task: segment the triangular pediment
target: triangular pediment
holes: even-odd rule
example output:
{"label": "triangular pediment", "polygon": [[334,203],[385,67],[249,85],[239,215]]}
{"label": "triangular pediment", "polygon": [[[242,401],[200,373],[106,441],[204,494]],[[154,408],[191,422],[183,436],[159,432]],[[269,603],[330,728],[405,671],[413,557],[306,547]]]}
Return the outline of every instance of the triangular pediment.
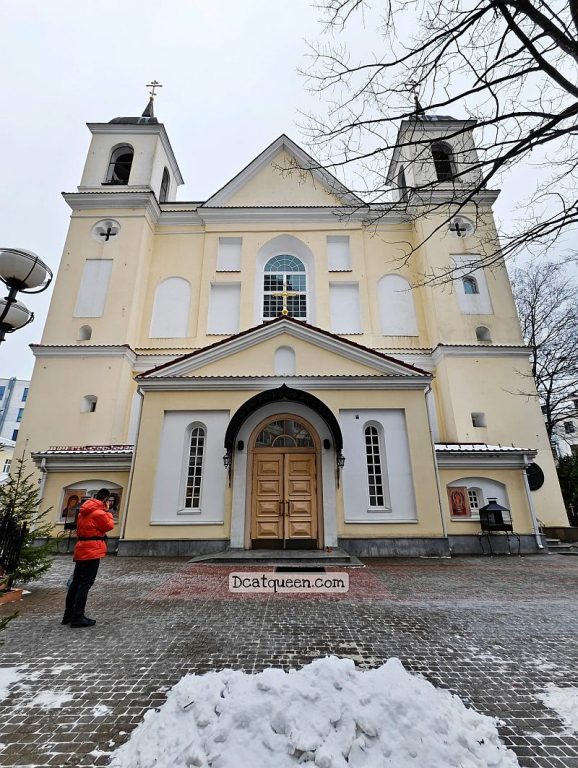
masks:
{"label": "triangular pediment", "polygon": [[287,136],[283,134],[260,154],[239,173],[204,203],[202,207],[263,207],[267,206],[284,207],[307,206],[358,206],[363,204],[361,200]]}
{"label": "triangular pediment", "polygon": [[275,361],[276,351],[282,347],[291,349],[295,355],[295,375],[305,377],[328,376],[332,377],[367,376],[410,380],[423,379],[429,380],[430,374],[403,362],[291,318],[279,318],[182,357],[146,372],[137,378],[141,380],[205,377],[273,377],[277,375]]}

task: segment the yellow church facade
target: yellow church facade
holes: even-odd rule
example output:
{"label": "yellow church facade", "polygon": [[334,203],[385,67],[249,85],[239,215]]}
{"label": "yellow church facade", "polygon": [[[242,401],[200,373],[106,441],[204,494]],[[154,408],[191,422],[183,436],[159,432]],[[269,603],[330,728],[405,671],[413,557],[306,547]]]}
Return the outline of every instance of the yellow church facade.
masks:
{"label": "yellow church facade", "polygon": [[[492,499],[509,511],[525,552],[544,551],[538,524],[565,525],[566,518],[539,403],[527,395],[529,366],[504,265],[488,270],[479,265],[486,237],[494,233],[491,206],[498,193],[487,191],[444,227],[442,212],[412,219],[403,202],[379,216],[286,136],[281,136],[206,202],[178,202],[175,195],[182,178],[165,129],[147,109],[144,116],[89,124],[92,140],[78,192],[64,194],[73,214],[41,343],[33,346],[36,362],[16,451],[32,454],[46,505],[52,506],[56,531],[81,499],[104,486],[111,489],[119,554],[195,555],[231,549],[342,548],[360,555],[441,555],[480,552],[480,509]],[[398,155],[391,167],[410,184],[413,176],[438,173],[441,191],[451,199],[452,183],[437,165]],[[447,120],[418,124],[426,142],[441,141],[451,128]],[[424,284],[423,273],[449,269],[455,277],[441,284]],[[470,159],[474,145],[450,148],[453,167]],[[401,243],[421,244],[406,264],[400,260]]]}

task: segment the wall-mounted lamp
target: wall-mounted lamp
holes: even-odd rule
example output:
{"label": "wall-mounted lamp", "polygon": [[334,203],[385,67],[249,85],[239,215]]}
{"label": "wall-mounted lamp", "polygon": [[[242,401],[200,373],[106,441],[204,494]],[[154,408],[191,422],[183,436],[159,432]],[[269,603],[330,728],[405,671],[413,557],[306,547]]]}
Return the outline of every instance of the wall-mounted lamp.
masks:
{"label": "wall-mounted lamp", "polygon": [[228,448],[226,452],[223,456],[223,463],[228,475],[228,481],[229,487],[231,484],[231,475],[232,457],[232,453]]}
{"label": "wall-mounted lamp", "polygon": [[345,458],[340,450],[336,455],[337,473],[337,488],[340,484],[340,473],[344,466],[345,462]]}

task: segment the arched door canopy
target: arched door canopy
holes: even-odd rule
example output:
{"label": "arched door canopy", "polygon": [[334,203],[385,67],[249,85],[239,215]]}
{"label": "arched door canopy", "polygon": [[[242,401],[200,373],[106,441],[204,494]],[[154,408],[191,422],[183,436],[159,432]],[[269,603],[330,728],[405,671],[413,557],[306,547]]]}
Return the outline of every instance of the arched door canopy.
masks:
{"label": "arched door canopy", "polygon": [[343,440],[341,430],[338,422],[331,410],[318,398],[305,391],[293,389],[283,385],[278,388],[265,391],[252,397],[239,408],[233,416],[226,431],[224,444],[228,455],[233,453],[236,438],[242,425],[249,416],[260,408],[274,402],[294,402],[302,404],[310,408],[321,417],[329,429],[333,437],[334,445],[337,454],[341,453],[343,446]]}

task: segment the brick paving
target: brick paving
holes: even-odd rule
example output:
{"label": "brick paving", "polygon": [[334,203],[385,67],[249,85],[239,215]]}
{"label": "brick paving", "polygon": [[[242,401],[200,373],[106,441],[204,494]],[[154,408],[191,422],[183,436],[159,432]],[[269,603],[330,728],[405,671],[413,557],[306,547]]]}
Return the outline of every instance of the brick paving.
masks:
{"label": "brick paving", "polygon": [[[111,751],[124,741],[150,708],[161,706],[167,691],[183,674],[232,667],[254,672],[269,666],[298,667],[328,653],[351,658],[362,668],[372,668],[391,656],[399,656],[406,668],[455,693],[479,711],[500,718],[499,731],[505,743],[517,753],[521,767],[578,768],[578,734],[569,733],[554,713],[535,697],[547,683],[578,687],[578,557],[553,556],[374,561],[365,570],[350,569],[351,591],[347,596],[291,599],[273,595],[231,599],[226,587],[229,566],[193,566],[177,559],[106,558],[89,600],[89,613],[99,620],[94,630],[74,630],[60,625],[66,580],[73,566],[69,557],[58,557],[49,573],[18,606],[20,615],[3,634],[0,666],[21,666],[22,678],[0,705],[0,767],[106,766]],[[41,707],[33,699],[42,692],[55,691],[69,698],[56,708]],[[12,611],[9,605],[0,610],[0,616]]]}

